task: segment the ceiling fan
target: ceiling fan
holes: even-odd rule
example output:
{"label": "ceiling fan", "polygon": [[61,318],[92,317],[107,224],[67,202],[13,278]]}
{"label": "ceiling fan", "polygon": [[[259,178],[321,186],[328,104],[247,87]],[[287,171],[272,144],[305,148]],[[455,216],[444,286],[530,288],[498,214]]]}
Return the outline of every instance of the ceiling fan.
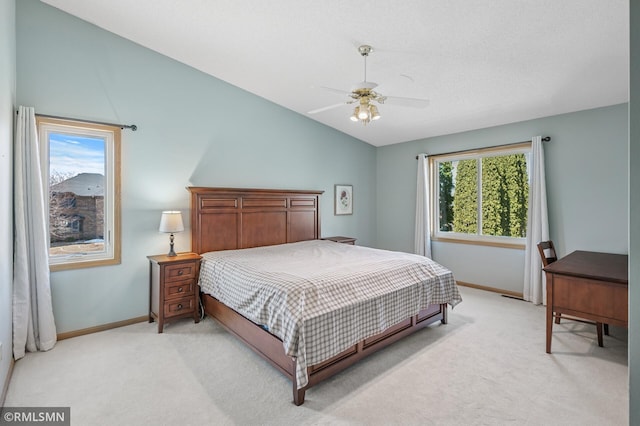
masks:
{"label": "ceiling fan", "polygon": [[366,45],[361,45],[358,49],[359,53],[364,59],[364,80],[356,85],[356,87],[350,92],[321,86],[322,89],[342,95],[346,95],[351,98],[350,100],[309,111],[308,114],[314,114],[336,108],[345,105],[358,103],[350,117],[352,121],[356,122],[360,121],[365,125],[372,121],[380,118],[377,106],[372,103],[373,102],[380,104],[393,104],[403,106],[418,108],[424,108],[429,104],[428,100],[424,99],[389,96],[385,96],[373,90],[379,85],[373,82],[366,81],[366,59],[373,50],[372,46]]}

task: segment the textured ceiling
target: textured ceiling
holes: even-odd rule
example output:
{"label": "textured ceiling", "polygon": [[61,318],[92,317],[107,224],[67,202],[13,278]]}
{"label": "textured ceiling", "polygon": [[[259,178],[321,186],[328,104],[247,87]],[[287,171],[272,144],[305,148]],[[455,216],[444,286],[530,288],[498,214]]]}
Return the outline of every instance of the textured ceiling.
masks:
{"label": "textured ceiling", "polygon": [[[629,98],[629,2],[625,0],[359,0],[134,0],[41,0],[114,33],[371,144],[379,146],[626,102]],[[348,120],[353,107],[346,105],[309,116],[308,111],[349,100],[349,98],[318,88],[324,86],[349,91],[363,79],[364,63],[356,48],[363,43],[375,48],[367,62],[367,80],[380,84],[376,90],[384,95],[430,99],[424,110],[389,104],[378,106],[382,118],[365,126]]]}

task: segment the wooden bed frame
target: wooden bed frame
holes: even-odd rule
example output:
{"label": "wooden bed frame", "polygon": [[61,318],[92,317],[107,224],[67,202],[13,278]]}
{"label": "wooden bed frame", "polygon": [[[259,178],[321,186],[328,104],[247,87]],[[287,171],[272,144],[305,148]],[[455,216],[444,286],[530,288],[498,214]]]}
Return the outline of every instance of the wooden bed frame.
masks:
{"label": "wooden bed frame", "polygon": [[[319,201],[323,191],[313,191],[188,187],[191,194],[191,239],[192,251],[199,254],[211,251],[246,248],[318,239],[320,235]],[[297,406],[303,403],[307,389],[353,364],[372,353],[430,324],[440,321],[444,324],[447,320],[447,304],[434,305],[375,336],[370,337],[356,344],[325,362],[308,367],[308,384],[303,388],[297,389],[295,359],[286,355],[281,340],[209,295],[201,293],[202,300],[205,312],[220,322],[225,328],[243,341],[252,349],[291,379],[293,387],[293,401]]]}

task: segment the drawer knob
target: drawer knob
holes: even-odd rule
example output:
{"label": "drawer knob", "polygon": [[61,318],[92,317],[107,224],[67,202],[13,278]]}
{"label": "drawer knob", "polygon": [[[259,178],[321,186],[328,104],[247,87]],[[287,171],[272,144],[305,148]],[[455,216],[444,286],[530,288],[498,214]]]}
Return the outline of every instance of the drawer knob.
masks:
{"label": "drawer knob", "polygon": [[183,275],[184,271],[183,270],[179,270],[178,273],[179,277],[181,275]]}
{"label": "drawer knob", "polygon": [[183,288],[181,287],[179,287],[178,290],[178,292],[183,292]]}
{"label": "drawer knob", "polygon": [[182,309],[183,305],[182,307],[182,304],[178,304],[177,307],[178,310]]}

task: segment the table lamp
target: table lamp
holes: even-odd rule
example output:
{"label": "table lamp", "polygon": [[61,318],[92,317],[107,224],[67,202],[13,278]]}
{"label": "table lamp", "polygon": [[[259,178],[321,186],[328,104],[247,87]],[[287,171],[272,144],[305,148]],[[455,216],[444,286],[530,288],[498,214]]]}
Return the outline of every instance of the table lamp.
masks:
{"label": "table lamp", "polygon": [[165,233],[170,233],[170,252],[166,255],[171,257],[176,256],[174,249],[174,233],[184,231],[184,227],[182,219],[181,211],[163,211],[159,228],[159,231]]}

